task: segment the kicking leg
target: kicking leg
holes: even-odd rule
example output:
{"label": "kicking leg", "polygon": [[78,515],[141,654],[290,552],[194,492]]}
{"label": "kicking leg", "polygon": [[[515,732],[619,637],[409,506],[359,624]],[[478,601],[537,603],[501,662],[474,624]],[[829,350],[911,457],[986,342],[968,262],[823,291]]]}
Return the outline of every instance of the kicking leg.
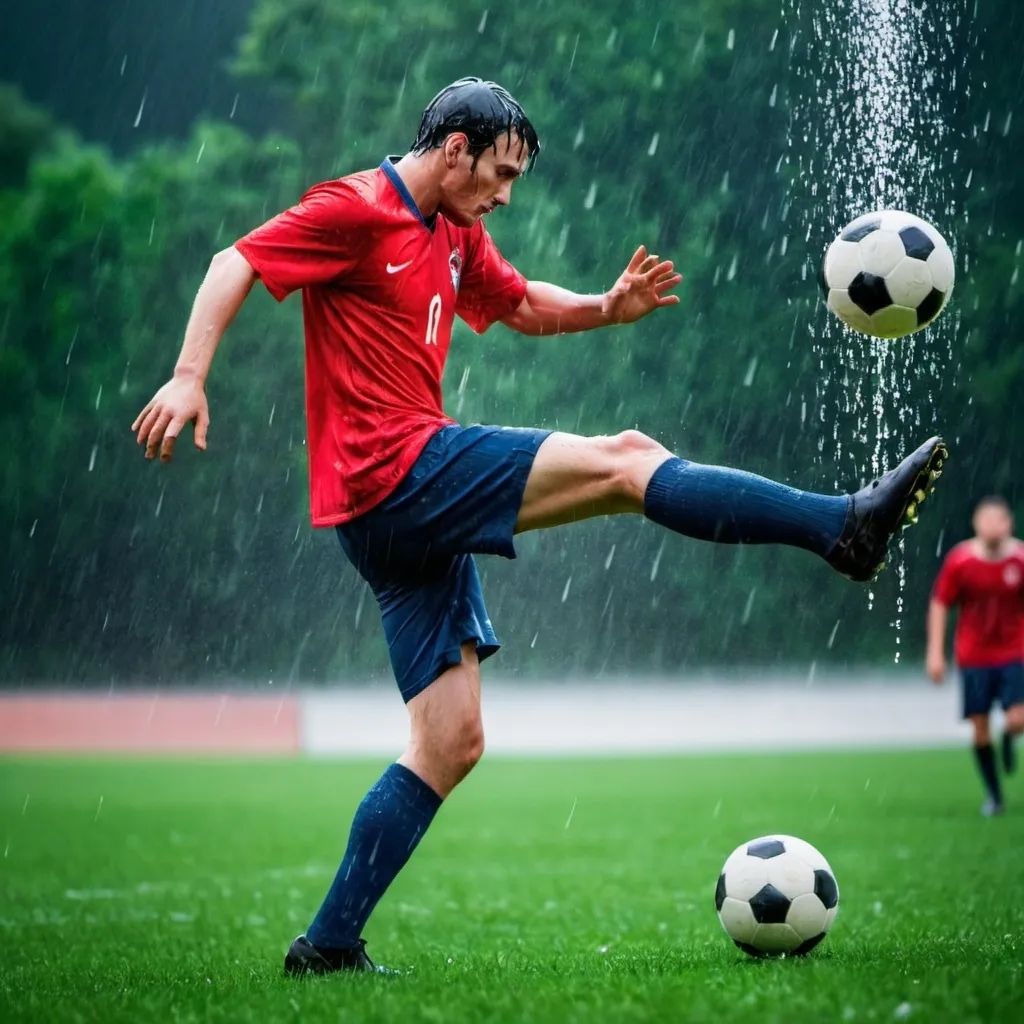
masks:
{"label": "kicking leg", "polygon": [[477,762],[483,753],[483,733],[480,706],[480,674],[475,642],[462,645],[462,663],[448,669],[408,703],[411,727],[409,744],[403,756],[386,770],[357,808],[344,858],[329,892],[308,931],[293,942],[284,967],[292,973],[374,969],[364,951],[361,932],[375,907],[416,847],[444,800]]}
{"label": "kicking leg", "polygon": [[526,487],[516,526],[516,532],[545,528],[595,516],[628,512],[639,513],[685,536],[723,543],[779,543],[803,548],[825,557],[834,568],[855,580],[869,580],[882,568],[889,538],[906,522],[916,520],[917,508],[939,473],[946,449],[938,437],[926,443],[895,469],[854,495],[825,495],[801,491],[743,471],[693,463],[673,456],[666,448],[637,431],[627,431],[614,436],[586,438],[555,432],[539,448]]}

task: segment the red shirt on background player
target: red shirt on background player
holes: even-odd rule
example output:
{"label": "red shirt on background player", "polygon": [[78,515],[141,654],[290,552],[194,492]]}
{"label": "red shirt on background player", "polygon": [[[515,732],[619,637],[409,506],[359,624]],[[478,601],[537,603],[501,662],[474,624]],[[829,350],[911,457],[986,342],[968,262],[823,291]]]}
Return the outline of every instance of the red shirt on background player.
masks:
{"label": "red shirt on background player", "polygon": [[1006,500],[992,496],[979,502],[973,518],[975,537],[959,544],[948,553],[934,585],[928,619],[927,673],[937,685],[942,683],[946,674],[945,635],[949,608],[957,605],[959,612],[955,642],[955,659],[963,678],[963,715],[973,723],[975,752],[989,795],[983,810],[986,814],[1000,813],[1004,806],[990,737],[989,718],[992,705],[998,700],[1006,714],[1002,748],[1004,769],[1009,773],[1015,769],[1013,738],[1024,729],[1024,544],[1013,537],[1013,518]]}

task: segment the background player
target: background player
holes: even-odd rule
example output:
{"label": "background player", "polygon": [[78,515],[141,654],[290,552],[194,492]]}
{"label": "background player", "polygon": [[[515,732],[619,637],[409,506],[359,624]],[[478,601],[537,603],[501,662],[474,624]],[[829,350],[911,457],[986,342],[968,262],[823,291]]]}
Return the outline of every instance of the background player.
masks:
{"label": "background player", "polygon": [[945,637],[949,608],[959,606],[954,655],[962,674],[964,718],[972,722],[974,751],[988,796],[981,810],[987,816],[1002,813],[1004,804],[990,732],[990,709],[998,699],[1005,713],[1002,753],[1003,769],[1009,774],[1016,768],[1015,737],[1024,730],[1024,544],[1013,537],[1013,519],[1007,500],[994,496],[981,499],[973,516],[974,537],[955,546],[946,556],[934,586],[927,622],[927,672],[935,684],[941,684],[946,676]]}
{"label": "background player", "polygon": [[852,579],[869,580],[882,568],[889,538],[903,523],[914,520],[946,452],[936,437],[855,496],[811,494],[744,472],[685,461],[636,430],[609,437],[583,437],[543,430],[458,425],[442,411],[441,381],[455,314],[480,333],[497,320],[525,334],[546,335],[629,323],[679,300],[670,292],[681,281],[672,264],[639,248],[615,284],[604,294],[582,295],[524,277],[503,258],[483,227],[482,217],[510,201],[513,184],[537,156],[538,136],[519,104],[496,84],[465,78],[442,91],[425,110],[411,151],[376,168],[313,187],[300,202],[216,256],[195,301],[176,371],[132,425],[148,457],[167,460],[185,423],[195,422],[195,444],[204,449],[209,421],[204,384],[218,341],[258,277],[278,300],[302,290],[306,345],[307,425],[312,523],[337,528],[343,549],[378,598],[393,669],[412,721],[409,746],[367,794],[356,813],[342,865],[307,935],[294,940],[284,965],[291,972],[372,969],[360,935],[368,917],[429,826],[444,799],[478,762],[483,750],[479,662],[499,649],[472,556],[481,553],[515,557],[513,535],[606,514],[638,513],[684,536],[727,543],[777,543],[809,550]]}

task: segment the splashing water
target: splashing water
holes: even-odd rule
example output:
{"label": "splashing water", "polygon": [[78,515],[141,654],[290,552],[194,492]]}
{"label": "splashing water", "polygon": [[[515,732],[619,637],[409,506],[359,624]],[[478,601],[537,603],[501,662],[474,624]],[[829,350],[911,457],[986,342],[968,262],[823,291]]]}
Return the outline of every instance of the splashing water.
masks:
{"label": "splashing water", "polygon": [[[906,0],[864,0],[854,5],[824,5],[806,0],[786,0],[794,33],[791,44],[794,69],[788,161],[794,170],[793,207],[807,244],[806,278],[813,281],[826,245],[853,217],[874,209],[905,209],[934,223],[957,253],[958,222],[962,221],[960,147],[952,126],[958,103],[970,94],[965,53],[972,29],[964,0],[922,4]],[[840,477],[876,475],[915,444],[918,435],[937,426],[933,384],[955,369],[954,342],[959,321],[954,305],[925,331],[895,342],[869,338],[844,327],[818,303],[807,325],[817,369],[812,407],[823,429],[819,443],[821,456],[834,455]]]}
{"label": "splashing water", "polygon": [[[972,0],[941,0],[926,4],[909,0],[863,0],[851,5],[820,4],[813,0],[783,0],[790,33],[791,64],[789,145],[786,159],[792,179],[788,214],[807,247],[802,277],[814,282],[826,246],[853,217],[875,209],[904,209],[932,222],[951,244],[960,271],[967,269],[957,246],[967,176],[956,122],[971,93],[966,56],[976,44]],[[829,314],[821,302],[815,303],[804,323],[813,355],[814,379],[804,397],[817,438],[817,459],[834,487],[878,475],[943,426],[938,420],[937,383],[956,377],[959,316],[954,303],[926,330],[894,342],[856,334]],[[901,594],[906,574],[898,573]]]}

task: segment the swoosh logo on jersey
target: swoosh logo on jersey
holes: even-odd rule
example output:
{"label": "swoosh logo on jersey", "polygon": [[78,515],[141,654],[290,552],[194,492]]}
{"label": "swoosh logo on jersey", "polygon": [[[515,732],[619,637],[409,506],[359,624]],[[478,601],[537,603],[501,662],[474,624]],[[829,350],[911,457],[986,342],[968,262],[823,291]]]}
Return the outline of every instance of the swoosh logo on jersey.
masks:
{"label": "swoosh logo on jersey", "polygon": [[409,266],[414,260],[410,260],[398,265],[394,265],[389,262],[386,266],[387,274],[394,274],[399,272]]}

